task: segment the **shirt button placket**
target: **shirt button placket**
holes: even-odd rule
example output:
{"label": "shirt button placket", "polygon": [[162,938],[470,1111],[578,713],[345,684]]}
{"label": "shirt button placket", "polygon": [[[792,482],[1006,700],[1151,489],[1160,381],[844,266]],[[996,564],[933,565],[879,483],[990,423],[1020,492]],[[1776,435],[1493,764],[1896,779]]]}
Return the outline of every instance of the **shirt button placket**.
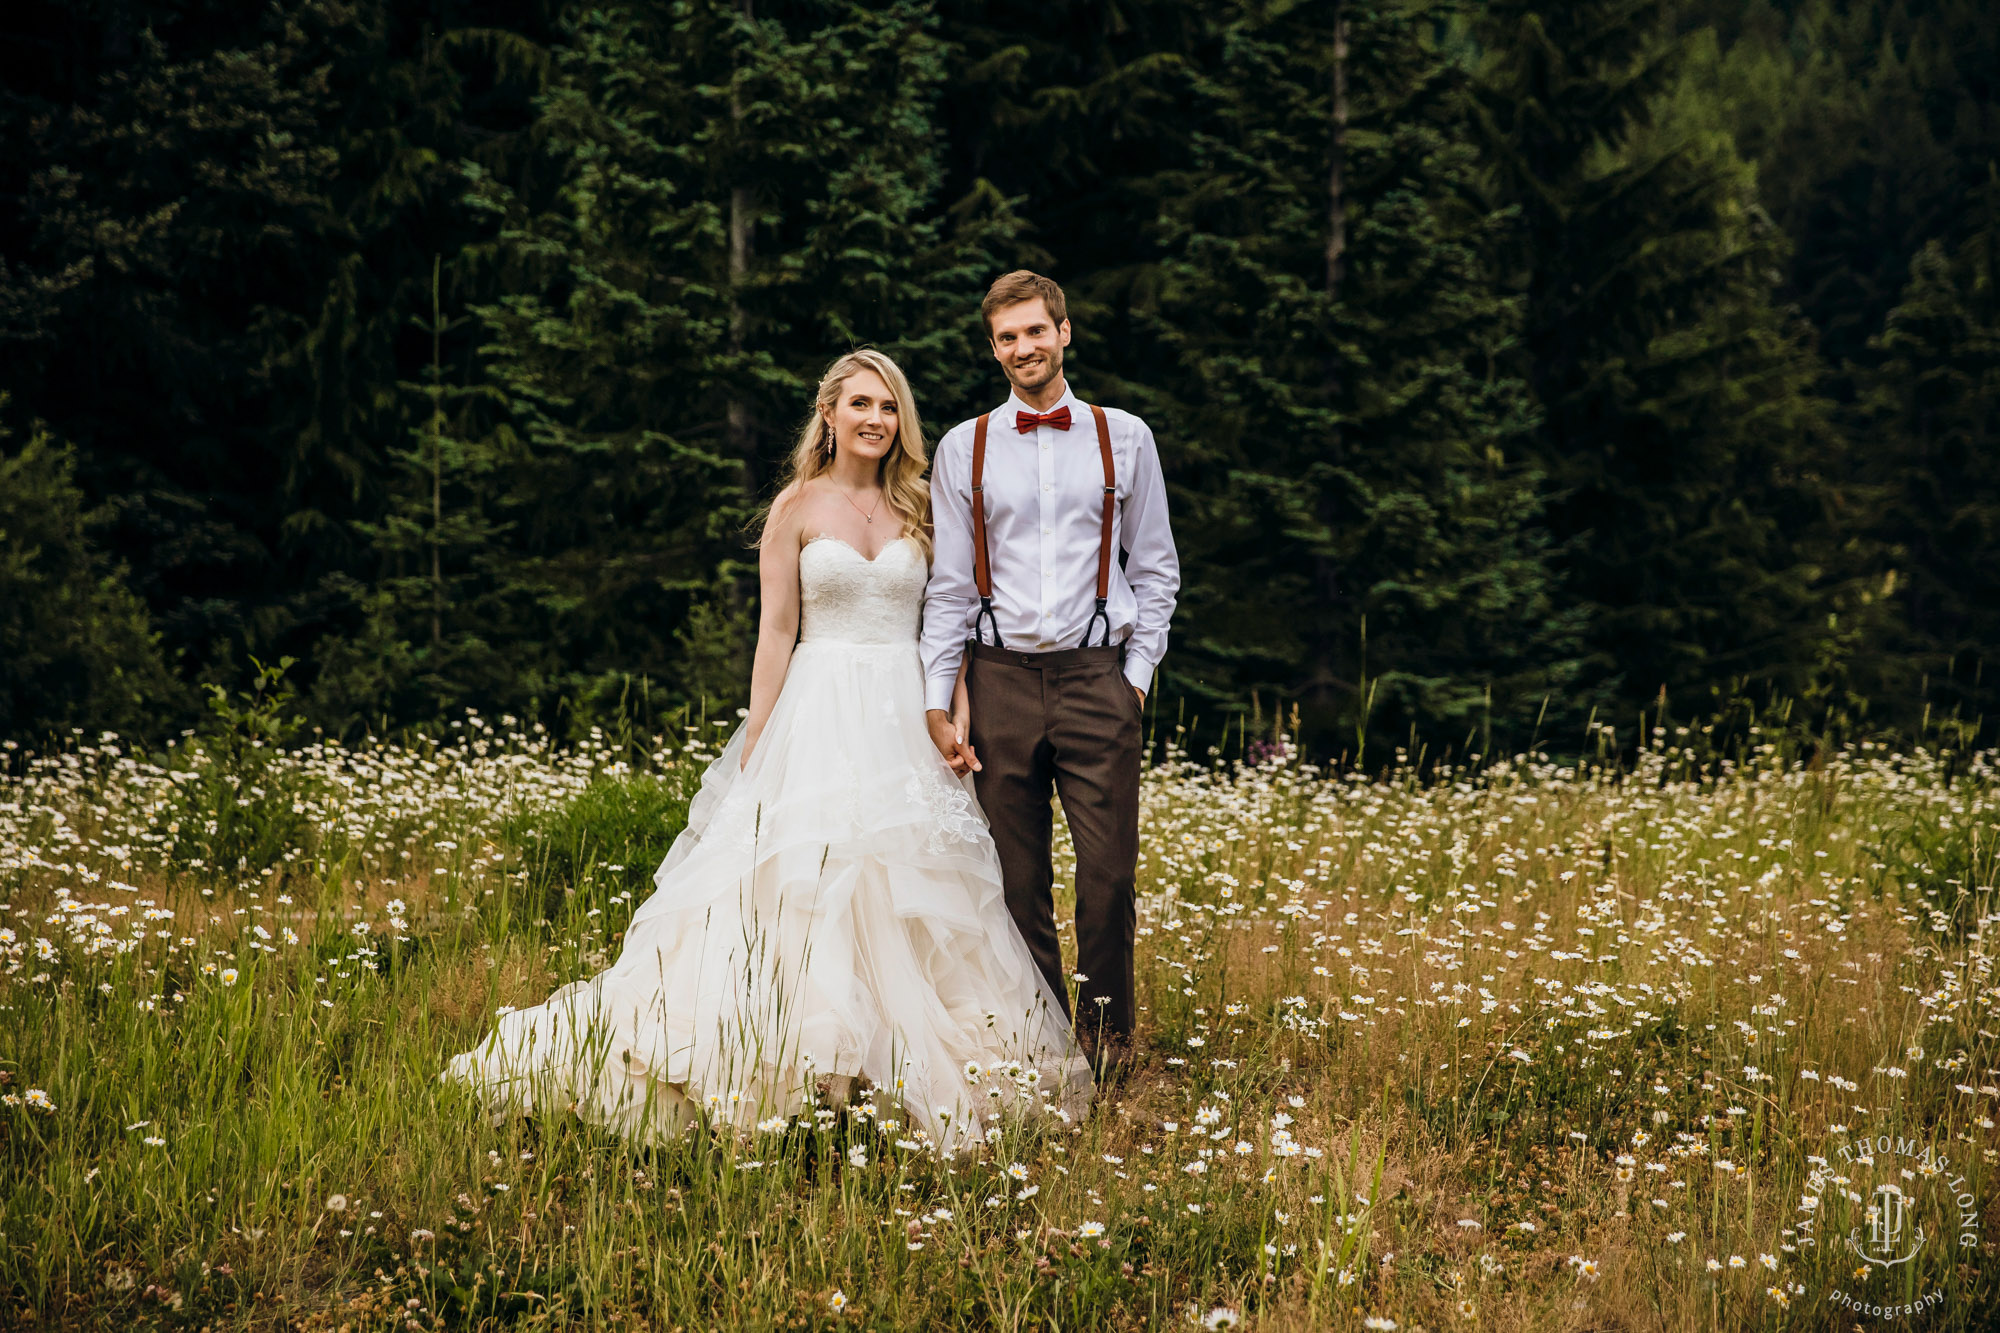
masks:
{"label": "shirt button placket", "polygon": [[1040,501],[1043,533],[1041,546],[1043,578],[1040,594],[1040,616],[1038,624],[1038,640],[1046,646],[1050,627],[1050,596],[1052,589],[1054,565],[1053,540],[1054,505],[1053,498],[1054,462],[1052,445],[1054,433],[1051,427],[1044,426],[1037,429],[1040,478],[1042,486]]}

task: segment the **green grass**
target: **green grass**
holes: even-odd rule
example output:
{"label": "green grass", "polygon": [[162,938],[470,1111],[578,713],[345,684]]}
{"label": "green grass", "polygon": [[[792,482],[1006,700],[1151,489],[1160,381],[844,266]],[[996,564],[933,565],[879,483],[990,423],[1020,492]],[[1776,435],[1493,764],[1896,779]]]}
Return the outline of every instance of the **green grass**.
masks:
{"label": "green grass", "polygon": [[500,837],[524,853],[531,885],[540,889],[545,914],[558,910],[558,899],[600,880],[642,894],[649,892],[652,876],[686,822],[691,787],[677,775],[639,772],[597,778],[565,804],[522,811],[507,822]]}
{"label": "green grass", "polygon": [[[1335,776],[1277,757],[1259,766],[1194,764],[1173,753],[1146,778],[1140,930],[1141,1068],[1081,1124],[1019,1123],[979,1155],[942,1159],[860,1114],[808,1117],[745,1141],[705,1133],[639,1152],[564,1115],[494,1125],[436,1072],[485,1032],[498,1006],[527,1004],[606,963],[676,828],[705,754],[656,744],[636,767],[608,744],[568,750],[473,719],[445,745],[282,750],[254,759],[256,795],[200,745],[156,764],[101,745],[20,765],[0,793],[0,1094],[0,1317],[29,1327],[402,1329],[532,1327],[1182,1329],[1225,1310],[1254,1328],[1706,1329],[1834,1327],[1828,1291],[1947,1295],[1923,1326],[1975,1327],[1995,1295],[1995,1165],[1994,770],[1984,758],[1879,750],[1686,756],[1664,737],[1630,769],[1526,759],[1476,772]],[[1914,1263],[1855,1281],[1844,1235],[1867,1219],[1810,1161],[1877,1132],[1931,1142],[1977,1200],[1979,1243],[1929,1245]],[[1799,1201],[1819,1197],[1810,1246]]]}

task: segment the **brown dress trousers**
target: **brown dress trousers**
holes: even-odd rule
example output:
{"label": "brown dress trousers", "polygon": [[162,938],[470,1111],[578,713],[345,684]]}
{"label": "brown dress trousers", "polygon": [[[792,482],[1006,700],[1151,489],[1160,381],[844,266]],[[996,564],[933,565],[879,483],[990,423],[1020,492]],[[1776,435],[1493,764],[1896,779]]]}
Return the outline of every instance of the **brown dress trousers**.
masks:
{"label": "brown dress trousers", "polygon": [[1025,653],[975,642],[967,644],[972,743],[982,766],[974,779],[1001,861],[1007,906],[1043,975],[1067,1009],[1068,992],[1054,916],[1051,788],[1060,797],[1076,850],[1077,971],[1083,974],[1073,1026],[1083,1038],[1130,1036],[1134,1017],[1133,957],[1141,750],[1141,704],[1121,670],[1122,649],[1112,646]]}

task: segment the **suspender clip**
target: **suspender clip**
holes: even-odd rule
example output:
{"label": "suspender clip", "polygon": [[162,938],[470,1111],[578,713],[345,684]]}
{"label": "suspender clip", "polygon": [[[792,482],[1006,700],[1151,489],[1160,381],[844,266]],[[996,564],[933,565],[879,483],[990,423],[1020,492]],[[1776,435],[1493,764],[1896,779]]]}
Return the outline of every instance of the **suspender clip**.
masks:
{"label": "suspender clip", "polygon": [[1005,645],[997,626],[997,620],[990,596],[982,596],[980,610],[975,613],[973,628],[975,641],[986,642],[981,631],[981,621],[985,622],[992,635],[991,642],[992,646],[1003,649]]}
{"label": "suspender clip", "polygon": [[1086,627],[1086,632],[1081,647],[1091,647],[1091,632],[1099,621],[1103,622],[1102,640],[1098,646],[1109,647],[1111,629],[1108,614],[1106,597],[1096,597],[1095,602],[1095,609],[1091,618]]}

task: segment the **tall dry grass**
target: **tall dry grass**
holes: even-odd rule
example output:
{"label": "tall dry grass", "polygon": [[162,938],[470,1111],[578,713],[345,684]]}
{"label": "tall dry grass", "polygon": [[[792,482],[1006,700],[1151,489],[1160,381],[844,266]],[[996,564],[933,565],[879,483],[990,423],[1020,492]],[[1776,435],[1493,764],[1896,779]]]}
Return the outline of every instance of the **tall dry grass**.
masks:
{"label": "tall dry grass", "polygon": [[[1801,756],[1762,740],[1724,757],[1696,730],[1656,735],[1634,763],[1558,763],[1536,755],[1465,771],[1328,774],[1267,745],[1258,764],[1195,762],[1168,744],[1146,778],[1140,931],[1141,1065],[1080,1124],[1022,1121],[976,1157],[943,1158],[865,1113],[804,1115],[748,1140],[704,1134],[640,1152],[566,1118],[493,1125],[435,1074],[506,1005],[523,1005],[608,961],[708,750],[695,738],[558,748],[536,733],[473,717],[438,745],[301,748],[199,740],[141,758],[112,740],[15,760],[0,796],[0,1317],[31,1327],[411,1329],[558,1325],[711,1328],[1341,1328],[1596,1329],[1817,1328],[1876,1322],[1829,1304],[1835,1291],[1878,1305],[1942,1297],[1925,1325],[1981,1327],[1996,1289],[1993,905],[1996,776],[1988,757],[1859,745]],[[1862,1261],[1882,1183],[1902,1188],[1917,1257],[1894,1267]]]}

